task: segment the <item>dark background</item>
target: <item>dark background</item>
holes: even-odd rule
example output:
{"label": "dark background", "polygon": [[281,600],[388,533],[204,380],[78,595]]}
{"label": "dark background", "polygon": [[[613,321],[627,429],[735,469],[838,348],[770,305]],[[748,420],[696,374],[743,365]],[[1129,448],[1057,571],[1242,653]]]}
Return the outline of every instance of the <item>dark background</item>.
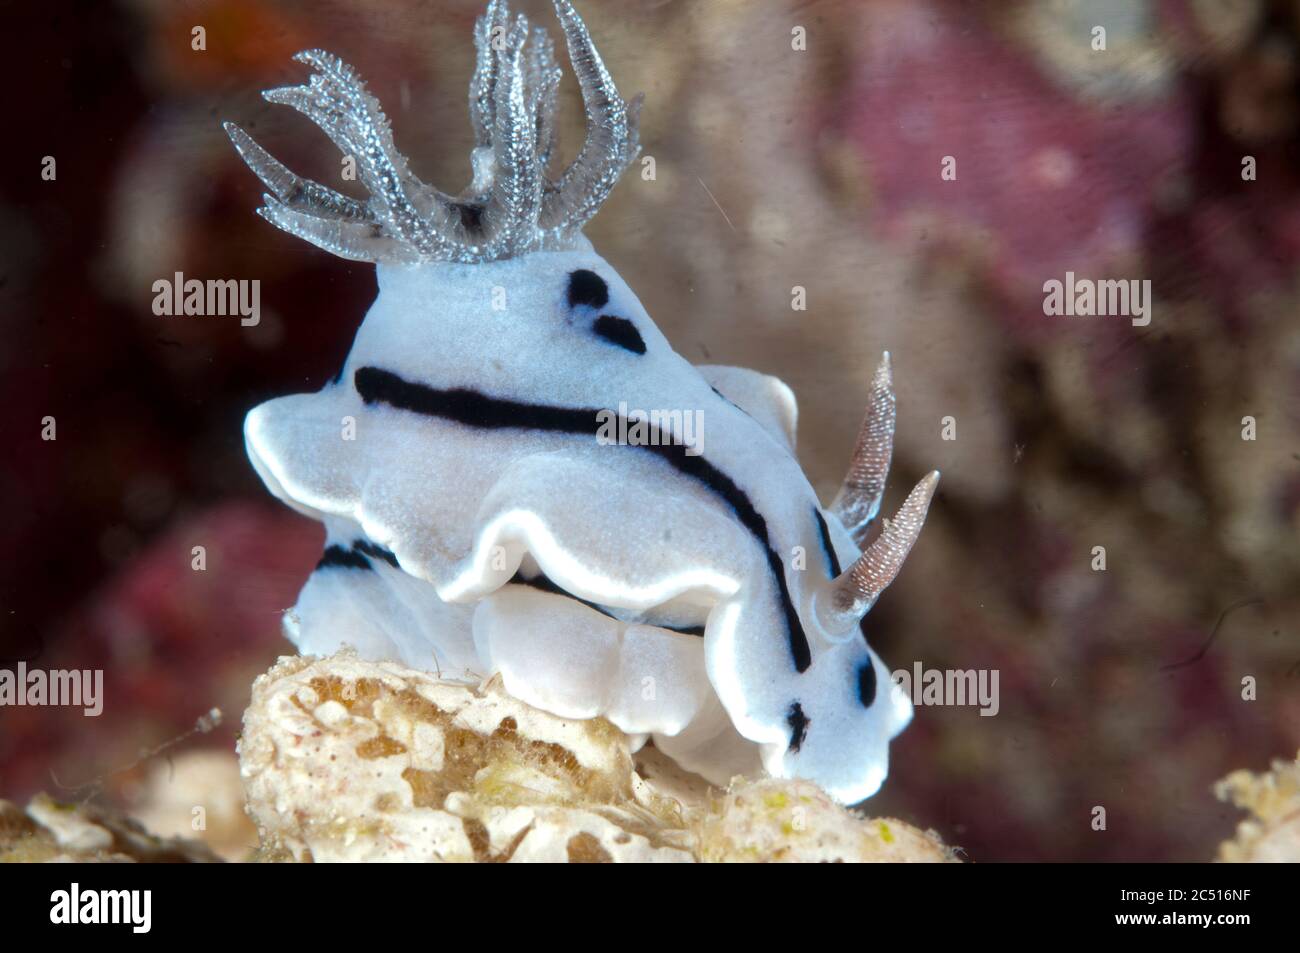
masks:
{"label": "dark background", "polygon": [[[631,169],[588,233],[688,360],[749,365],[782,376],[801,398],[800,458],[826,501],[843,473],[879,350],[892,351],[899,394],[899,442],[886,509],[930,467],[945,474],[926,529],[900,578],[872,613],[873,642],[891,667],[998,668],[1002,712],[925,708],[894,746],[890,781],[868,808],[933,827],[975,859],[1208,859],[1238,818],[1209,788],[1232,768],[1259,768],[1300,748],[1300,132],[1300,3],[1285,0],[972,3],[933,1],[711,3],[588,0],[579,6],[624,96],[645,91],[642,143],[657,165],[653,182]],[[341,261],[277,231],[253,214],[261,190],[222,134],[220,120],[235,119],[296,171],[335,184],[340,166],[329,142],[293,111],[265,105],[257,91],[304,78],[291,53],[321,45],[355,65],[387,108],[399,146],[423,179],[454,192],[469,180],[467,94],[477,2],[168,2],[4,4],[5,135],[0,182],[0,501],[0,659],[51,668],[104,667],[108,701],[99,720],[56,709],[0,709],[0,795],[19,800],[36,790],[132,802],[148,751],[182,734],[213,705],[224,709],[225,725],[171,748],[229,753],[250,680],[288,647],[277,627],[319,553],[322,531],[270,500],[243,457],[241,416],[267,396],[318,388],[335,372],[376,289],[372,267]],[[1043,316],[1042,283],[1065,275],[1152,279],[1153,322]],[[179,270],[187,277],[260,279],[262,319],[154,316],[152,283]],[[566,62],[564,155],[580,142],[581,112]],[[522,7],[559,37],[546,4]],[[208,549],[207,572],[190,570],[192,546]],[[791,287],[807,288],[808,311],[791,311]],[[1089,48],[1095,24],[1107,26],[1107,52]],[[957,158],[957,181],[940,180],[942,156]],[[1108,830],[1090,829],[1093,806],[1107,807]],[[1258,440],[1241,440],[1242,416],[1257,418]],[[1107,571],[1090,570],[1095,545],[1107,547]],[[190,29],[205,26],[207,51],[191,50]],[[57,441],[39,439],[44,416],[56,417]],[[1257,181],[1241,180],[1244,155],[1258,160]],[[57,159],[56,181],[39,177],[44,155]],[[957,440],[940,440],[943,417],[956,418]],[[1257,701],[1241,700],[1244,676],[1257,679]],[[806,28],[807,50],[791,50],[793,27]]]}

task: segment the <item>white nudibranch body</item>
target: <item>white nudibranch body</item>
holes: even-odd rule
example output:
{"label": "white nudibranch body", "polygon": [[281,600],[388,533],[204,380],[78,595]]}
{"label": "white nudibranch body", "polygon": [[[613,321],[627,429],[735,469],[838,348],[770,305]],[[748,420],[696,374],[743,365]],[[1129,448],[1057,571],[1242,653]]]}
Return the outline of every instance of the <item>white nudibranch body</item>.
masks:
{"label": "white nudibranch body", "polygon": [[794,456],[795,401],[777,378],[739,367],[693,366],[675,352],[615,270],[593,251],[580,231],[638,150],[635,107],[623,102],[568,0],[555,0],[588,114],[588,139],[573,164],[554,180],[547,176],[557,76],[547,35],[494,1],[479,22],[471,110],[477,134],[474,182],[462,196],[449,197],[416,180],[395,150],[383,113],[349,68],[320,51],[300,56],[318,71],[309,85],[267,94],[308,114],[357,162],[371,198],[359,201],[292,174],[236,127],[226,127],[241,154],[270,190],[262,213],[280,227],[345,257],[377,262],[379,291],[338,378],[318,393],[273,399],[249,412],[244,431],[252,464],[274,495],[327,526],[326,552],[286,619],[287,634],[304,653],[325,654],[344,645],[467,681],[499,673],[512,695],[565,718],[603,717],[717,783],[758,771],[813,779],[845,803],[875,794],[887,772],[888,742],[911,720],[911,704],[866,641],[860,621],[899,568],[920,529],[938,474],[924,479],[864,553],[860,547],[877,515],[891,453],[895,406],[887,354],[875,375],[873,395],[845,485],[832,507],[823,509]]}

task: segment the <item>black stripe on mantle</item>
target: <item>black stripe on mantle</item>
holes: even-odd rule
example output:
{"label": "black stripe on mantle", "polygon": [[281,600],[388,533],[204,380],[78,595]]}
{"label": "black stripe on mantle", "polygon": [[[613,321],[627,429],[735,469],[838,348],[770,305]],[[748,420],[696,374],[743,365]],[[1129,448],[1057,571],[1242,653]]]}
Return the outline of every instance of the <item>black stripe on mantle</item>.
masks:
{"label": "black stripe on mantle", "polygon": [[648,625],[685,635],[704,637],[704,626],[674,626],[655,622],[631,623],[620,619],[605,608],[596,603],[582,599],[565,590],[544,574],[527,579],[519,572],[511,579],[512,583],[526,586],[545,593],[559,595],[576,602],[609,618],[627,625],[638,624]]}
{"label": "black stripe on mantle", "polygon": [[[361,367],[353,375],[356,388],[366,405],[377,403],[482,429],[517,429],[596,436],[601,426],[598,409],[556,407],[495,398],[467,388],[439,389],[406,380],[389,371],[374,367]],[[763,546],[773,575],[777,581],[796,670],[803,673],[812,662],[808,640],[791,599],[781,560],[772,547],[765,520],[742,490],[727,475],[699,455],[689,455],[683,442],[660,443],[658,432],[647,444],[628,445],[635,449],[655,454],[684,475],[701,482],[730,506],[742,524]]]}
{"label": "black stripe on mantle", "polygon": [[[877,680],[873,662],[869,659],[858,668],[858,689],[859,699],[863,707],[871,707],[876,697],[877,689]],[[828,578],[835,579],[841,574],[841,566],[831,541],[829,528],[824,517],[818,508],[814,507],[814,515],[818,526],[822,547],[828,563],[829,573]],[[859,621],[859,630],[865,643],[870,651],[866,628],[866,616]]]}
{"label": "black stripe on mantle", "polygon": [[373,571],[372,558],[380,559],[395,568],[401,568],[394,553],[375,544],[367,539],[357,539],[352,543],[350,548],[339,544],[332,544],[327,547],[316,567],[317,570],[331,568],[343,568],[367,571]]}

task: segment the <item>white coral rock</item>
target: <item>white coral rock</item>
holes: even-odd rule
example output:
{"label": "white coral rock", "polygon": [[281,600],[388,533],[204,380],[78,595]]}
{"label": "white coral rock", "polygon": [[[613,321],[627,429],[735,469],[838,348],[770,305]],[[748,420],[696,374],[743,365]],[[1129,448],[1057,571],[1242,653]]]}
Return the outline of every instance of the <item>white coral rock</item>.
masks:
{"label": "white coral rock", "polygon": [[839,806],[813,784],[787,781],[734,782],[729,792],[717,792],[647,750],[633,759],[631,739],[602,719],[570,720],[535,709],[507,694],[497,678],[473,688],[390,662],[370,662],[347,650],[330,658],[287,657],[255,682],[239,748],[249,813],[261,832],[263,858],[272,860],[495,861],[894,860],[946,860],[951,854],[935,837],[897,821],[867,820]]}
{"label": "white coral rock", "polygon": [[1270,771],[1258,774],[1243,770],[1234,771],[1215,785],[1215,793],[1221,801],[1228,801],[1251,812],[1251,817],[1239,823],[1235,838],[1221,843],[1217,860],[1221,862],[1240,863],[1256,862],[1273,863],[1300,863],[1300,753],[1294,762],[1275,760]]}

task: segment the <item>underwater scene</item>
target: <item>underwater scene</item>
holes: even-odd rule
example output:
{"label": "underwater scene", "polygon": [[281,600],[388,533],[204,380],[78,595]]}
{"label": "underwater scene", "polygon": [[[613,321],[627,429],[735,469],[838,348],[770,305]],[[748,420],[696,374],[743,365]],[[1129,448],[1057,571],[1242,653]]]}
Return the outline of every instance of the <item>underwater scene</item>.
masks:
{"label": "underwater scene", "polygon": [[[118,0],[8,7],[9,137],[0,184],[0,431],[5,437],[0,605],[0,862],[1296,862],[1300,855],[1300,4],[1289,0],[707,0]],[[51,923],[103,923],[107,907],[73,883],[50,911]]]}

